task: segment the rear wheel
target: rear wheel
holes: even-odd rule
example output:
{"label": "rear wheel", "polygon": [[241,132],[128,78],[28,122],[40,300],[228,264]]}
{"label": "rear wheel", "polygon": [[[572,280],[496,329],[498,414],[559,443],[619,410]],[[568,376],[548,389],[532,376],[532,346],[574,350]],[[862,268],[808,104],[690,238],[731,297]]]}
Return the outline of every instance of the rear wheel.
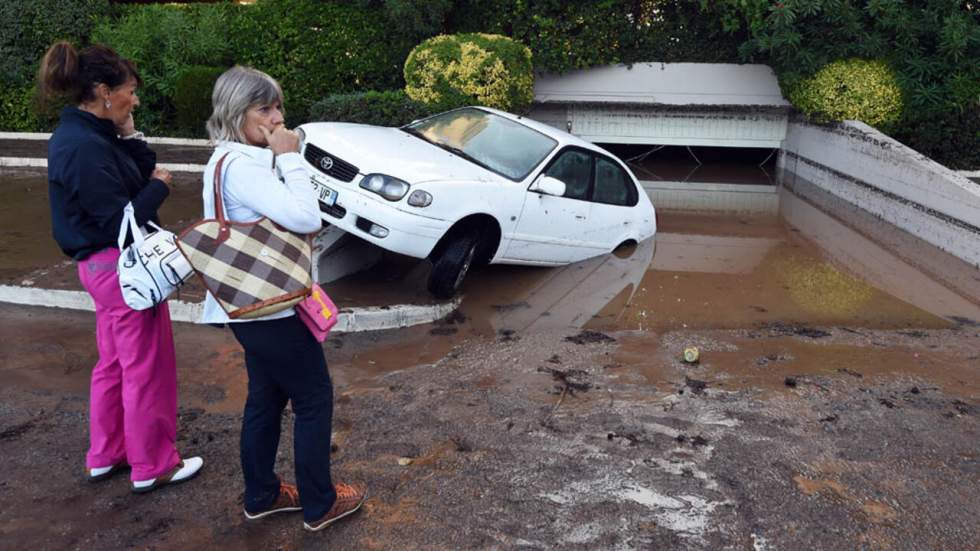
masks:
{"label": "rear wheel", "polygon": [[442,250],[441,254],[433,260],[432,267],[427,286],[430,293],[439,298],[447,299],[454,297],[473,263],[478,246],[478,237],[472,233],[463,233],[452,239]]}

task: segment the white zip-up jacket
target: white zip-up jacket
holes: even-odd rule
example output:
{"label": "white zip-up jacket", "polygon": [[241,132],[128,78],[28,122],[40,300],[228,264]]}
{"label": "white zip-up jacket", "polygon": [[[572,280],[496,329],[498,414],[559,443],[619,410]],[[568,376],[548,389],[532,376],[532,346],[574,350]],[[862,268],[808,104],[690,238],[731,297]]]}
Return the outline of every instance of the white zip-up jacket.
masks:
{"label": "white zip-up jacket", "polygon": [[[236,142],[219,142],[204,171],[202,196],[204,218],[215,218],[213,190],[214,169],[219,159],[227,153],[222,169],[222,190],[226,219],[238,222],[252,222],[265,216],[288,230],[300,233],[312,233],[322,228],[317,194],[311,183],[311,176],[298,153],[293,152],[275,156],[271,150]],[[284,318],[296,314],[293,308],[264,317],[247,320],[231,320],[209,291],[205,298],[201,323],[231,323]]]}

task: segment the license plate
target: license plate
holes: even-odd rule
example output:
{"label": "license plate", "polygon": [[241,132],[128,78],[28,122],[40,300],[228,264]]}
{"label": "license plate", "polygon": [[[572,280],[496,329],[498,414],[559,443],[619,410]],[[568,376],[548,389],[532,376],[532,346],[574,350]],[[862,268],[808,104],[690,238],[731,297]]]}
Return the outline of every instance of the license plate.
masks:
{"label": "license plate", "polygon": [[315,179],[317,178],[312,178],[311,182],[315,190],[318,192],[319,200],[327,206],[333,206],[335,203],[338,195],[336,191]]}

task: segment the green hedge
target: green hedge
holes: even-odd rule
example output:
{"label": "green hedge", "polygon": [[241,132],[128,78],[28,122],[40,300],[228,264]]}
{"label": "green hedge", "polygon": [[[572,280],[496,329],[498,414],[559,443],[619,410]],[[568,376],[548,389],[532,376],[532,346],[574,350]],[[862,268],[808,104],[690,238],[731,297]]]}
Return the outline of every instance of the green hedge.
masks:
{"label": "green hedge", "polygon": [[406,84],[405,90],[410,98],[440,109],[448,109],[460,106],[478,104],[510,111],[524,111],[533,100],[533,70],[530,50],[512,39],[498,35],[475,33],[440,35],[424,41],[411,51],[405,63],[404,72]]}
{"label": "green hedge", "polygon": [[0,84],[0,130],[24,132],[32,132],[37,130],[40,122],[37,115],[35,99],[36,95],[35,88],[32,84],[19,86],[13,85]]}
{"label": "green hedge", "polygon": [[0,84],[23,86],[33,80],[40,60],[47,48],[56,40],[68,40],[78,45],[86,43],[96,19],[110,12],[109,0],[1,0],[0,5]]}
{"label": "green hedge", "polygon": [[378,89],[391,89],[402,87],[401,68],[406,55],[414,44],[400,41],[390,33],[385,18],[352,2],[320,2],[312,0],[264,0],[252,5],[241,6],[239,17],[234,21],[230,37],[236,53],[235,61],[267,72],[279,81],[285,94],[287,123],[291,125],[306,121],[309,107],[316,101],[332,94]]}
{"label": "green hedge", "polygon": [[195,66],[184,70],[176,80],[174,95],[174,102],[176,110],[176,121],[178,128],[191,135],[198,137],[206,137],[205,122],[212,114],[212,94],[215,81],[228,68],[220,67]]}
{"label": "green hedge", "polygon": [[108,44],[123,56],[134,60],[144,83],[138,92],[142,105],[134,113],[138,128],[149,134],[171,133],[175,128],[177,110],[174,103],[177,80],[191,66],[230,66],[234,58],[234,49],[228,38],[229,21],[234,19],[238,10],[236,6],[229,4],[207,5],[134,5],[123,8],[119,17],[101,19],[93,32],[92,41]]}
{"label": "green hedge", "polygon": [[821,121],[859,120],[887,131],[902,117],[902,93],[894,73],[887,64],[879,60],[848,59],[834,62],[821,69],[813,76],[788,85],[788,99],[799,109],[812,118]]}
{"label": "green hedge", "polygon": [[312,105],[310,109],[309,120],[316,121],[352,122],[382,126],[397,127],[428,116],[438,111],[424,104],[413,100],[402,90],[375,91],[347,94],[332,95]]}

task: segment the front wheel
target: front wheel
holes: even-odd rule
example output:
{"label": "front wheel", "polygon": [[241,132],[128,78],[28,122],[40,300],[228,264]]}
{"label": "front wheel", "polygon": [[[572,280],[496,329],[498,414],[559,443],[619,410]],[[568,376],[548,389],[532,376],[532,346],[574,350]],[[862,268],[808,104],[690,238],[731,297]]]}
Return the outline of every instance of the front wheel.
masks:
{"label": "front wheel", "polygon": [[445,246],[439,256],[433,260],[432,267],[427,286],[430,293],[439,298],[448,299],[455,296],[472,264],[474,259],[478,244],[478,239],[475,235],[467,233],[456,237]]}

